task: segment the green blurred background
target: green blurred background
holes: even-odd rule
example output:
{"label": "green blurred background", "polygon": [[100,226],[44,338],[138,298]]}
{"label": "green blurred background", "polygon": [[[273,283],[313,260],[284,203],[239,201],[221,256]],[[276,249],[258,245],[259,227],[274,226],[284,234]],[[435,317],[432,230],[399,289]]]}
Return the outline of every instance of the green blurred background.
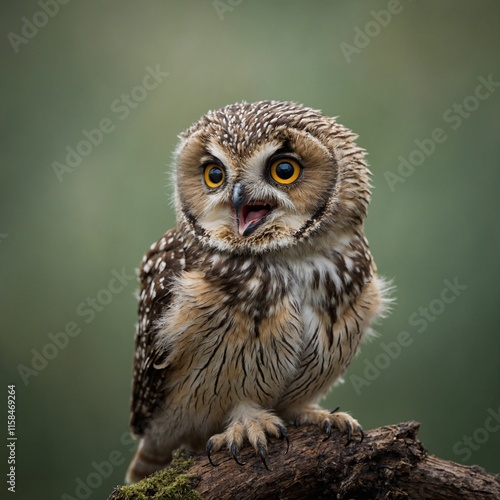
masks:
{"label": "green blurred background", "polygon": [[[429,451],[442,457],[500,472],[500,358],[498,264],[498,199],[500,143],[500,4],[495,1],[388,2],[290,1],[76,1],[62,5],[46,0],[1,3],[2,88],[0,232],[1,299],[1,364],[6,383],[17,385],[17,491],[20,498],[103,498],[122,480],[133,449],[126,437],[136,305],[136,282],[125,277],[122,292],[105,292],[114,271],[131,277],[147,247],[174,224],[167,171],[177,135],[208,110],[239,100],[277,99],[298,101],[334,116],[359,134],[359,144],[368,150],[375,188],[366,230],[380,272],[397,284],[397,302],[391,316],[376,327],[381,336],[366,345],[326,404],[351,411],[368,428],[414,419],[422,423],[420,437]],[[56,175],[52,163],[64,164],[68,146],[74,149],[105,118],[112,129],[73,170]],[[71,321],[82,330],[36,374],[20,376],[19,365],[31,368],[33,350],[51,355],[49,333],[58,334]],[[147,66],[167,74],[154,90],[137,90],[148,72]],[[448,304],[440,298],[447,279],[463,287]],[[111,460],[116,464],[98,475],[93,464]],[[400,156],[419,165],[399,172]],[[442,129],[441,143],[426,141],[437,128]],[[116,103],[133,91],[140,102]],[[408,332],[404,347],[395,348],[400,332]],[[85,302],[97,299],[93,317]],[[78,477],[91,486],[78,488]],[[420,153],[418,140],[428,152]]]}

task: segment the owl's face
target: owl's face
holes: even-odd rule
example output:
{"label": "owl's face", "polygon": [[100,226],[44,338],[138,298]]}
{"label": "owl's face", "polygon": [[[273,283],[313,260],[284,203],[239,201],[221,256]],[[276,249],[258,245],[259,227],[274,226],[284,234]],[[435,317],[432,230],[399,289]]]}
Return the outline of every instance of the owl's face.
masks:
{"label": "owl's face", "polygon": [[202,243],[222,251],[259,253],[287,248],[305,242],[310,243],[334,232],[340,234],[351,226],[362,223],[369,200],[368,171],[363,159],[363,151],[355,146],[353,133],[317,111],[293,103],[268,101],[251,104],[235,104],[207,114],[180,136],[181,141],[177,150],[175,176],[177,212],[180,224],[186,224]]}

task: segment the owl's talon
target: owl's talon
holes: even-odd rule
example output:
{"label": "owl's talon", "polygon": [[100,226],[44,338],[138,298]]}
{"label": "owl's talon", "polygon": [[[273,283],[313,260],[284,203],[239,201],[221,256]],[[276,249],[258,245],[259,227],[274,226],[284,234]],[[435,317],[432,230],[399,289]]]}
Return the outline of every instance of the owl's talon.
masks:
{"label": "owl's talon", "polygon": [[267,470],[270,471],[271,471],[268,466],[266,460],[267,451],[263,445],[259,443],[258,448],[258,452],[262,462]]}
{"label": "owl's talon", "polygon": [[331,437],[332,431],[332,426],[329,420],[326,420],[325,425],[325,431],[327,435],[326,436],[323,440],[323,442],[325,442]]}
{"label": "owl's talon", "polygon": [[207,456],[209,461],[212,466],[217,467],[221,464],[217,463],[213,462],[211,455],[211,451],[214,445],[213,441],[211,440],[210,439],[207,443],[206,448]]}
{"label": "owl's talon", "polygon": [[345,445],[346,446],[348,446],[352,441],[352,436],[353,428],[351,424],[347,419],[345,422],[345,423],[347,430],[347,441]]}
{"label": "owl's talon", "polygon": [[212,465],[216,465],[211,458],[211,454],[223,449],[228,451],[228,455],[240,466],[245,466],[245,462],[239,458],[239,453],[245,440],[249,442],[257,456],[259,456],[266,469],[270,470],[267,465],[266,458],[268,454],[268,448],[269,438],[279,438],[286,441],[288,453],[289,441],[285,425],[278,416],[249,404],[240,404],[242,405],[234,409],[235,417],[229,424],[223,433],[216,434],[209,438],[206,448],[209,460]]}
{"label": "owl's talon", "polygon": [[284,426],[278,426],[278,429],[280,433],[280,439],[285,440],[287,447],[285,454],[287,454],[289,450],[290,444],[288,435]]}
{"label": "owl's talon", "polygon": [[342,435],[346,434],[347,438],[346,447],[356,439],[357,440],[359,434],[359,442],[363,441],[364,435],[363,430],[358,421],[348,414],[344,412],[340,412],[338,407],[330,411],[322,409],[316,405],[303,408],[289,416],[290,421],[297,421],[302,424],[314,424],[319,426],[327,435],[321,440],[324,442],[330,438],[334,428],[338,429]]}
{"label": "owl's talon", "polygon": [[360,438],[359,443],[361,443],[364,439],[365,435],[363,427],[360,425],[358,426],[358,430],[360,433]]}
{"label": "owl's talon", "polygon": [[235,443],[234,442],[231,446],[231,453],[232,457],[237,464],[241,466],[245,466],[247,464],[244,462],[240,462],[237,456],[237,451],[238,453],[237,447]]}

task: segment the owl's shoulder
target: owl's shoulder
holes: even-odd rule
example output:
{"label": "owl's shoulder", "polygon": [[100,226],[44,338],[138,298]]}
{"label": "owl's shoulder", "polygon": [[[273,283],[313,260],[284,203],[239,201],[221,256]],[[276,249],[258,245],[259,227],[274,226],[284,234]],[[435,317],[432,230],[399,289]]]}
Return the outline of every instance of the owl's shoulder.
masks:
{"label": "owl's shoulder", "polygon": [[183,268],[185,263],[185,254],[186,248],[189,244],[184,233],[177,228],[172,228],[163,235],[159,240],[152,244],[144,256],[141,263],[140,270],[140,276],[141,280],[147,280],[156,275],[161,273],[166,270],[170,270],[175,271]]}
{"label": "owl's shoulder", "polygon": [[183,271],[189,268],[196,252],[191,238],[178,228],[173,228],[165,233],[158,241],[152,244],[142,260],[139,273],[140,289],[139,297],[140,301],[139,310],[140,316],[145,323],[149,323],[160,315],[163,308],[170,301],[173,281]]}

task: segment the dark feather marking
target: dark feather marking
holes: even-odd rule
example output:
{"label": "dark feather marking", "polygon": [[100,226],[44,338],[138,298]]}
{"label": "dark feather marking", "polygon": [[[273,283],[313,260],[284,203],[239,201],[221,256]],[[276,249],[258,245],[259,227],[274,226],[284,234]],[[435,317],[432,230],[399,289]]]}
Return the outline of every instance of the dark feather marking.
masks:
{"label": "dark feather marking", "polygon": [[[302,383],[287,394],[287,399],[288,401],[288,396],[291,396],[291,401],[297,397],[298,395],[299,397],[304,393],[303,391],[309,387],[312,381],[312,380],[316,380],[317,377],[311,373],[310,373],[308,378],[305,379]],[[296,396],[292,395],[296,394]]]}
{"label": "dark feather marking", "polygon": [[[262,383],[269,386],[265,379],[264,372],[263,374],[262,368],[258,361],[256,355],[255,358],[255,364],[260,375],[260,379],[262,380]],[[262,386],[259,380],[259,379],[258,375],[256,378],[256,382],[258,386],[264,394],[270,398],[272,398],[271,394],[268,393]],[[262,350],[262,346],[260,343],[260,347]],[[255,344],[254,346],[254,353],[255,351]],[[262,356],[262,351],[261,354]]]}
{"label": "dark feather marking", "polygon": [[[356,316],[359,320],[363,321],[363,319],[358,313],[356,310],[356,309],[352,303],[351,308],[352,310]],[[358,327],[359,329],[359,324]]]}
{"label": "dark feather marking", "polygon": [[[272,378],[273,376],[275,381],[280,379],[280,377],[276,370],[277,367],[275,363],[271,361],[269,364],[269,368],[271,369],[272,373]],[[280,364],[280,360],[278,354],[279,350],[276,344],[276,340],[273,338],[271,343],[272,347],[272,352],[276,355],[275,358],[277,361],[278,365]]]}
{"label": "dark feather marking", "polygon": [[323,216],[326,211],[328,205],[329,204],[325,203],[320,206],[310,219],[305,222],[302,227],[297,230],[294,234],[293,237],[298,239],[312,226]]}
{"label": "dark feather marking", "polygon": [[[221,336],[216,346],[212,351],[212,352],[207,361],[202,367],[197,369],[199,371],[198,372],[195,378],[191,384],[191,388],[198,381],[201,375],[205,372],[207,368],[210,364],[217,353],[219,349],[223,345],[224,337]],[[197,395],[200,388],[200,384],[198,384],[195,390],[194,395],[195,399]]]}
{"label": "dark feather marking", "polygon": [[226,344],[223,355],[222,361],[220,365],[219,369],[217,373],[214,385],[214,391],[215,395],[218,395],[218,388],[219,378],[224,367],[226,363],[227,348],[227,344]]}

